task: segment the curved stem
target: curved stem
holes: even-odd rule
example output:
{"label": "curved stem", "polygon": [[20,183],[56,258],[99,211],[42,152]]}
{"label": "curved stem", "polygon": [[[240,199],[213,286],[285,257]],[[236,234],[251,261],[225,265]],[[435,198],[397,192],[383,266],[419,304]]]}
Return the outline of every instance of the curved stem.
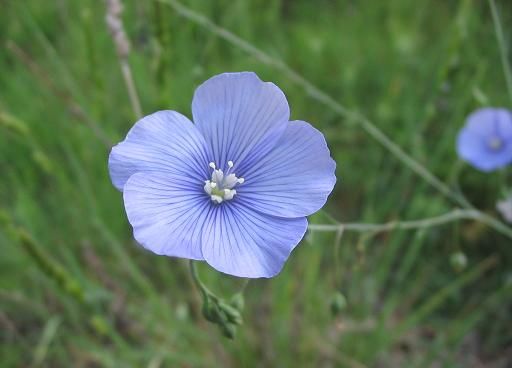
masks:
{"label": "curved stem", "polygon": [[[219,299],[212,291],[207,288],[200,278],[197,269],[196,265],[194,260],[189,260],[189,267],[190,273],[195,285],[200,291],[204,297],[209,297],[215,300]],[[242,283],[237,293],[243,293],[251,279],[245,278]]]}
{"label": "curved stem", "polygon": [[190,260],[189,263],[189,267],[190,273],[195,284],[199,290],[200,290],[204,297],[211,297],[215,299],[217,299],[217,298],[214,293],[209,290],[200,279],[194,260]]}

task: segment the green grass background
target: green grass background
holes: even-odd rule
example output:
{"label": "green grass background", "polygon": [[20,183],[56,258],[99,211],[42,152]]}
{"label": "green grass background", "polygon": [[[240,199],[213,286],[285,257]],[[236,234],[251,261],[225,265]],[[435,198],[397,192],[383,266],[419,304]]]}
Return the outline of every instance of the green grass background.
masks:
{"label": "green grass background", "polygon": [[[136,246],[123,210],[122,197],[111,185],[107,170],[108,144],[120,141],[135,121],[112,41],[105,24],[105,4],[99,1],[29,1],[2,1],[0,19],[0,367],[46,366],[51,367],[434,367],[508,366],[512,352],[512,252],[511,241],[478,222],[463,222],[415,231],[392,231],[375,236],[346,232],[337,247],[335,233],[311,233],[291,255],[283,272],[275,279],[250,281],[245,293],[244,323],[232,342],[201,317],[199,296],[190,279],[186,261],[156,256]],[[483,174],[458,162],[454,147],[456,135],[470,111],[485,105],[510,107],[490,10],[485,0],[425,1],[188,0],[182,3],[287,64],[345,106],[365,114],[394,141],[443,180],[460,189],[481,211],[497,216],[494,207],[507,176],[503,172]],[[309,219],[314,223],[345,222],[383,222],[436,216],[453,209],[455,205],[419,178],[352,122],[325,108],[283,74],[180,15],[164,2],[126,0],[123,21],[132,45],[129,61],[145,114],[168,108],[190,115],[190,102],[196,85],[220,72],[251,70],[278,85],[288,97],[293,118],[309,121],[324,133],[337,164],[338,183],[324,212]],[[211,289],[227,297],[239,289],[241,282],[200,266],[201,276]],[[512,8],[506,0],[497,2],[507,41],[511,46]],[[340,291],[348,302],[338,316],[330,314],[330,299]],[[453,267],[449,257],[460,250],[469,260],[464,270]]]}

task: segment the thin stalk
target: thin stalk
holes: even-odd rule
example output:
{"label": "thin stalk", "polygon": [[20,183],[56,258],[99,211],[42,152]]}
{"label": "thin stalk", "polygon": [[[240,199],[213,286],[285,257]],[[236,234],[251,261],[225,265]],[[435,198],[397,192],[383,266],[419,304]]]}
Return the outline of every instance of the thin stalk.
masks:
{"label": "thin stalk", "polygon": [[494,27],[499,48],[500,53],[501,61],[509,95],[512,100],[512,73],[510,64],[508,61],[506,44],[500,19],[496,5],[494,0],[489,0],[489,3],[491,10]]}
{"label": "thin stalk", "polygon": [[142,118],[143,114],[142,115],[142,110],[138,95],[136,89],[135,84],[129,64],[127,59],[120,59],[121,70],[126,87],[135,117],[138,119]]}
{"label": "thin stalk", "polygon": [[116,47],[117,54],[120,64],[123,77],[132,108],[135,116],[138,119],[142,118],[142,110],[139,98],[136,89],[135,84],[129,63],[128,58],[130,51],[130,44],[127,36],[124,27],[121,17],[122,9],[122,4],[120,0],[106,0],[107,10],[106,21],[109,32]]}
{"label": "thin stalk", "polygon": [[466,210],[457,209],[441,215],[418,220],[402,221],[392,221],[380,224],[356,223],[319,224],[309,224],[309,231],[326,232],[351,231],[358,232],[371,232],[376,233],[385,232],[397,229],[402,230],[410,230],[423,229],[443,225],[454,221],[465,220],[476,220],[491,226],[504,235],[512,238],[512,231],[511,229],[492,217],[477,210]]}
{"label": "thin stalk", "polygon": [[203,295],[205,297],[211,297],[215,299],[216,300],[217,298],[214,293],[209,290],[200,279],[195,263],[197,261],[191,260],[189,262],[189,267],[190,273],[195,285],[200,291]]}

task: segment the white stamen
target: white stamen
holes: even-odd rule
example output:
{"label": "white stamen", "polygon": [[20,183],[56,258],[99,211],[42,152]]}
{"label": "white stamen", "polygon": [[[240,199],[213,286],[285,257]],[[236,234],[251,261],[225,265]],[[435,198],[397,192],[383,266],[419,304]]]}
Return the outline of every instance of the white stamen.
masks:
{"label": "white stamen", "polygon": [[234,196],[236,194],[236,190],[232,189],[224,189],[224,200],[231,200]]}
{"label": "white stamen", "polygon": [[223,198],[218,195],[211,195],[211,200],[220,204],[221,203],[223,202]]}
{"label": "white stamen", "polygon": [[238,183],[238,179],[235,174],[230,174],[226,176],[223,181],[224,187],[225,188],[231,189]]}
{"label": "white stamen", "polygon": [[244,183],[244,178],[238,178],[235,174],[230,172],[234,165],[233,161],[226,162],[228,167],[225,173],[220,168],[219,170],[214,162],[209,162],[209,167],[213,169],[211,176],[211,180],[205,180],[204,191],[209,195],[211,200],[216,203],[219,204],[225,201],[232,200],[237,193],[237,191],[233,188],[237,185]]}
{"label": "white stamen", "polygon": [[212,189],[211,182],[208,180],[205,181],[204,189],[207,194],[211,195]]}

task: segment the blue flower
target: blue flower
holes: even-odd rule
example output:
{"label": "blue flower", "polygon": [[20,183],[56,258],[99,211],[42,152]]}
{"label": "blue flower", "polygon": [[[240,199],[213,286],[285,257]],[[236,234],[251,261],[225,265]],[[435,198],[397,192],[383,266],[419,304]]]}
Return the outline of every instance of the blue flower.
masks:
{"label": "blue flower", "polygon": [[472,113],[467,119],[465,127],[460,132],[457,139],[457,147],[458,155],[464,160],[468,162],[481,171],[488,172],[506,166],[512,162],[512,113],[506,109],[496,108],[482,108]]}
{"label": "blue flower", "polygon": [[200,85],[195,92],[192,103],[193,123],[176,111],[160,111],[140,119],[128,133],[126,139],[112,148],[109,159],[109,169],[113,185],[122,192],[127,216],[133,228],[135,239],[144,247],[157,254],[205,261],[219,271],[241,277],[271,277],[280,272],[285,261],[304,235],[308,225],[306,217],[320,209],[325,203],[335,183],[335,163],[331,158],[323,134],[304,121],[289,121],[289,107],[284,93],[274,84],[261,81],[253,72],[218,74]]}

